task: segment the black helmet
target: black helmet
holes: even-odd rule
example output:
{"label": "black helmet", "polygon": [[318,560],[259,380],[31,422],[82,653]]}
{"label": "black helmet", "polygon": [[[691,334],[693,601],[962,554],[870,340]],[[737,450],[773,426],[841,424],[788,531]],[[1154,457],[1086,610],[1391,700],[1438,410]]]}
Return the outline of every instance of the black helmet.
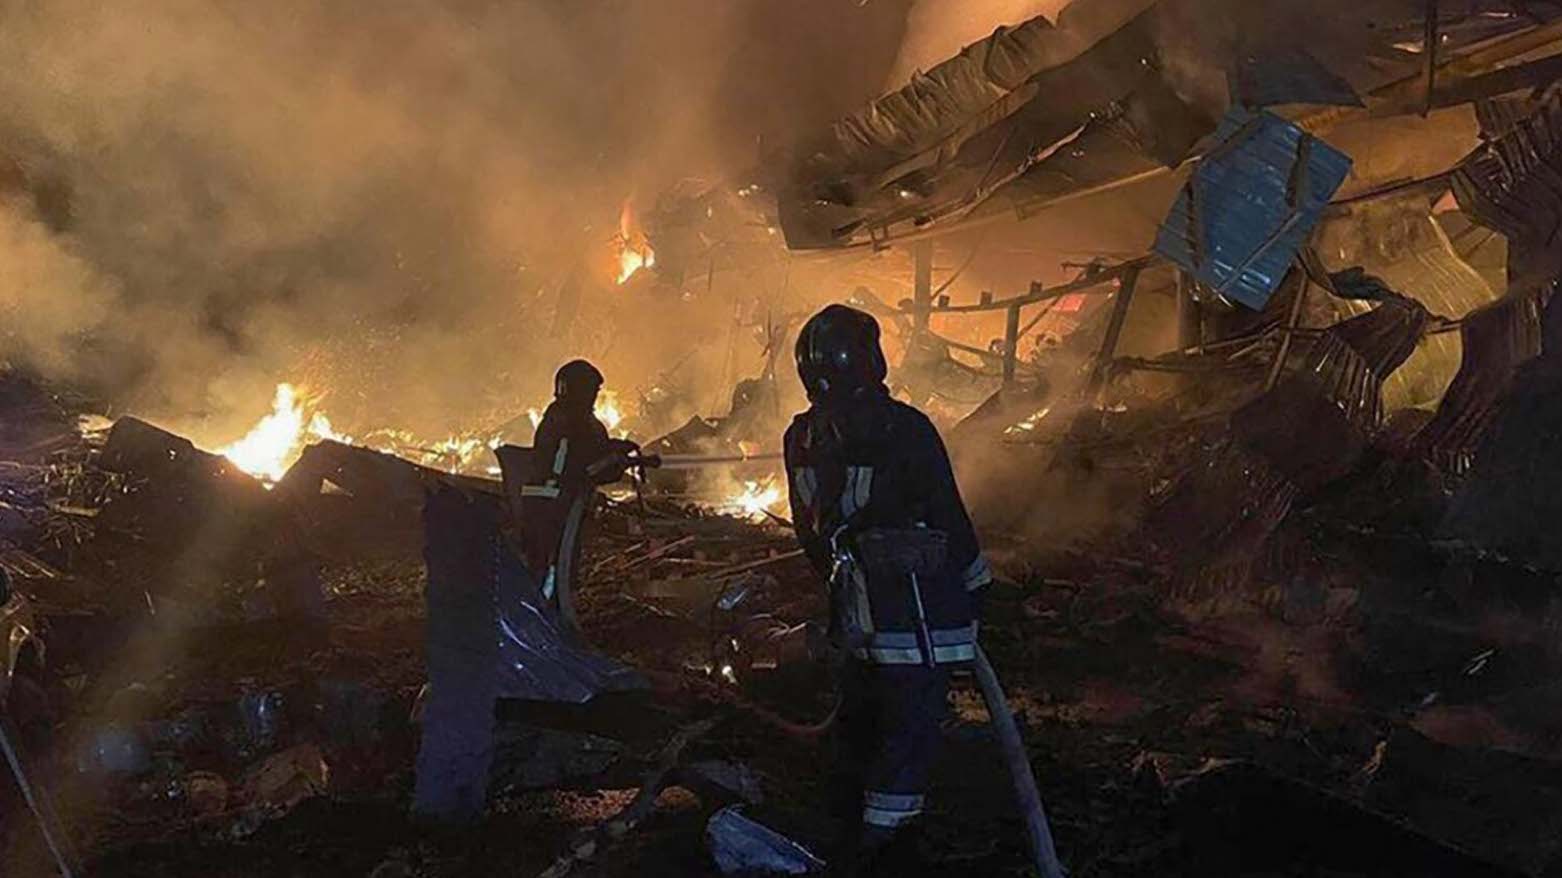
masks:
{"label": "black helmet", "polygon": [[880,347],[880,331],[877,321],[868,313],[837,304],[828,306],[808,320],[800,333],[796,348],[796,361],[799,374],[810,400],[849,395],[857,390],[882,384],[887,374],[887,363]]}
{"label": "black helmet", "polygon": [[555,375],[555,398],[563,403],[575,402],[586,403],[594,399],[604,382],[603,374],[591,363],[582,359],[575,359],[561,366]]}

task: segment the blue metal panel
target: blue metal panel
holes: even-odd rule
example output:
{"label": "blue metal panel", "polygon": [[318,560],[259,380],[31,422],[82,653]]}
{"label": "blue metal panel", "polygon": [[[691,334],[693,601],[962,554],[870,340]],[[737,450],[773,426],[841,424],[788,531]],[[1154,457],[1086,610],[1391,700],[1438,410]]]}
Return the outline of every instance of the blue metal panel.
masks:
{"label": "blue metal panel", "polygon": [[1255,310],[1263,309],[1321,217],[1322,211],[1348,175],[1352,164],[1350,157],[1276,115],[1239,108],[1230,110],[1217,132],[1217,145],[1199,162],[1159,230],[1154,251],[1182,267],[1214,292]]}

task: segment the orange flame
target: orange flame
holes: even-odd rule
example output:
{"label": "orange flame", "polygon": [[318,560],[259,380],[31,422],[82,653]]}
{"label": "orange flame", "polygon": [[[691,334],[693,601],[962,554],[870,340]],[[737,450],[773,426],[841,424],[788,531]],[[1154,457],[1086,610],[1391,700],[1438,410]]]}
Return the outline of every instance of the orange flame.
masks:
{"label": "orange flame", "polygon": [[757,523],[767,521],[771,515],[784,511],[785,494],[774,475],[757,480],[745,480],[737,490],[718,504],[717,511]]}
{"label": "orange flame", "polygon": [[602,390],[594,407],[594,414],[610,434],[623,438],[618,431],[619,426],[622,422],[624,417],[620,408],[617,393],[609,390]]}
{"label": "orange flame", "polygon": [[635,219],[631,201],[626,199],[621,208],[618,233],[613,240],[618,252],[617,284],[623,285],[642,268],[651,268],[655,266],[655,253],[649,242],[648,237],[640,229]]}
{"label": "orange flame", "polygon": [[283,383],[276,386],[271,410],[241,438],[215,450],[241,470],[259,479],[269,487],[280,480],[308,445],[325,440],[357,445],[392,454],[422,465],[452,472],[465,472],[476,466],[480,457],[501,443],[503,437],[475,432],[455,434],[437,441],[426,440],[401,430],[377,430],[357,440],[336,431],[325,413],[314,408],[316,403],[291,383]]}
{"label": "orange flame", "polygon": [[239,469],[268,483],[279,481],[310,440],[332,439],[345,442],[351,440],[335,432],[328,418],[322,413],[316,412],[306,420],[305,405],[297,388],[287,382],[276,386],[270,414],[265,416],[243,437],[215,452],[227,458]]}
{"label": "orange flame", "polygon": [[[618,428],[625,418],[619,402],[619,397],[616,391],[604,389],[600,391],[598,398],[594,406],[594,415],[600,421],[610,434],[617,438],[627,438],[627,431],[622,431]],[[544,413],[544,408],[530,407],[526,411],[533,430],[540,426]]]}

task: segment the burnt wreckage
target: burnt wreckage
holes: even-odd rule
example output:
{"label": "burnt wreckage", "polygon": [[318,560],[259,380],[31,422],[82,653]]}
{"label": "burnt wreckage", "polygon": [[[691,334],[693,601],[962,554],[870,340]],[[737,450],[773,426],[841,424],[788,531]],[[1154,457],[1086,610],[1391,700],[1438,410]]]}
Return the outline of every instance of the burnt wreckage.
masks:
{"label": "burnt wreckage", "polygon": [[[1044,798],[1059,858],[1076,874],[1551,875],[1562,869],[1561,551],[1553,534],[1562,477],[1551,442],[1562,421],[1562,315],[1553,299],[1562,261],[1562,7],[1509,2],[1321,4],[1354,39],[1303,45],[1245,40],[1241,3],[1227,20],[1189,28],[1190,2],[1076,0],[1058,15],[1006,27],[763,164],[757,185],[668,193],[646,219],[643,283],[711,288],[718,274],[908,250],[905,297],[853,282],[838,297],[876,316],[899,347],[889,380],[898,395],[953,414],[940,426],[999,573],[980,631],[1009,692],[1010,716],[987,665],[956,674],[944,735],[957,769],[934,774],[943,802],[919,855],[942,874],[1000,875],[1034,861]],[[708,418],[646,395],[633,486],[580,504],[546,584],[516,550],[524,415],[457,462],[322,437],[271,483],[145,420],[81,417],[92,405],[14,368],[0,386],[0,716],[15,793],[0,793],[5,874],[461,874],[803,874],[822,870],[836,827],[819,817],[820,759],[838,706],[829,672],[810,659],[826,600],[774,502],[714,510],[689,501],[699,474],[717,468],[754,488],[775,472],[787,370],[777,365],[808,309],[784,301],[748,322],[765,351]],[[1002,227],[1099,198],[1142,200],[1161,221],[1136,253],[1091,259],[1073,279],[997,294],[935,284],[935,253],[969,230]],[[1374,161],[1460,112],[1474,148],[1433,168]],[[1001,321],[1003,335],[984,345],[964,329]]]}

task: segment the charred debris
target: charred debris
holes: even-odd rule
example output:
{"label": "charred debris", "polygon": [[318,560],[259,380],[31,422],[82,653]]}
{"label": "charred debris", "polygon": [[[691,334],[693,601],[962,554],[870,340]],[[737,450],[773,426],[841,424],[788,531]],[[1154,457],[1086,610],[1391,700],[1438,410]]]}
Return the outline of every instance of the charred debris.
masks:
{"label": "charred debris", "polygon": [[[914,399],[961,402],[944,430],[1001,573],[982,636],[1006,676],[1059,843],[1074,875],[1562,875],[1562,555],[1554,531],[1562,495],[1562,312],[1552,298],[1562,266],[1562,96],[1549,87],[1558,22],[1537,4],[1524,28],[1475,14],[1416,22],[1449,57],[1396,53],[1345,77],[1337,60],[1295,50],[1273,65],[1229,64],[1229,109],[1187,99],[1157,41],[1176,4],[1097,2],[996,34],[836,127],[776,184],[778,219],[793,249],[910,246],[918,267],[906,302],[853,295],[905,337],[896,390]],[[486,458],[452,468],[325,438],[269,483],[147,421],[92,416],[94,405],[13,367],[0,377],[0,567],[10,585],[0,642],[42,644],[7,655],[8,715],[43,804],[0,794],[7,874],[45,873],[61,861],[83,874],[594,875],[795,873],[817,868],[819,752],[832,708],[829,681],[789,658],[824,602],[773,501],[715,510],[690,501],[688,475],[670,467],[599,503],[566,619],[543,613],[496,552],[510,506]],[[1152,248],[1137,258],[1093,261],[1072,282],[960,303],[932,287],[929,228],[996,221],[1180,165],[1188,169]],[[925,854],[943,875],[1023,874],[1023,838],[973,682],[954,695],[942,812]],[[1344,193],[1352,158],[1322,133],[1343,114],[1429,109],[1476,101],[1481,145],[1450,169]],[[725,418],[697,418],[645,445],[668,457],[719,457],[760,482],[782,420],[776,382],[791,323],[774,319],[761,374],[736,386]],[[445,805],[487,815],[473,828],[442,830],[411,822],[415,763],[430,752],[428,710],[492,710],[492,736],[440,744],[489,779]],[[665,266],[700,264],[710,256],[680,219],[651,232]],[[1002,313],[1005,336],[987,348],[936,334],[931,322]],[[1064,300],[1082,315],[1063,337],[1037,345],[1032,329]],[[483,693],[476,707],[436,703],[471,680]],[[1264,108],[1295,103],[1327,108],[1285,116]],[[667,209],[697,224],[721,213]],[[37,823],[69,842],[51,852]]]}

